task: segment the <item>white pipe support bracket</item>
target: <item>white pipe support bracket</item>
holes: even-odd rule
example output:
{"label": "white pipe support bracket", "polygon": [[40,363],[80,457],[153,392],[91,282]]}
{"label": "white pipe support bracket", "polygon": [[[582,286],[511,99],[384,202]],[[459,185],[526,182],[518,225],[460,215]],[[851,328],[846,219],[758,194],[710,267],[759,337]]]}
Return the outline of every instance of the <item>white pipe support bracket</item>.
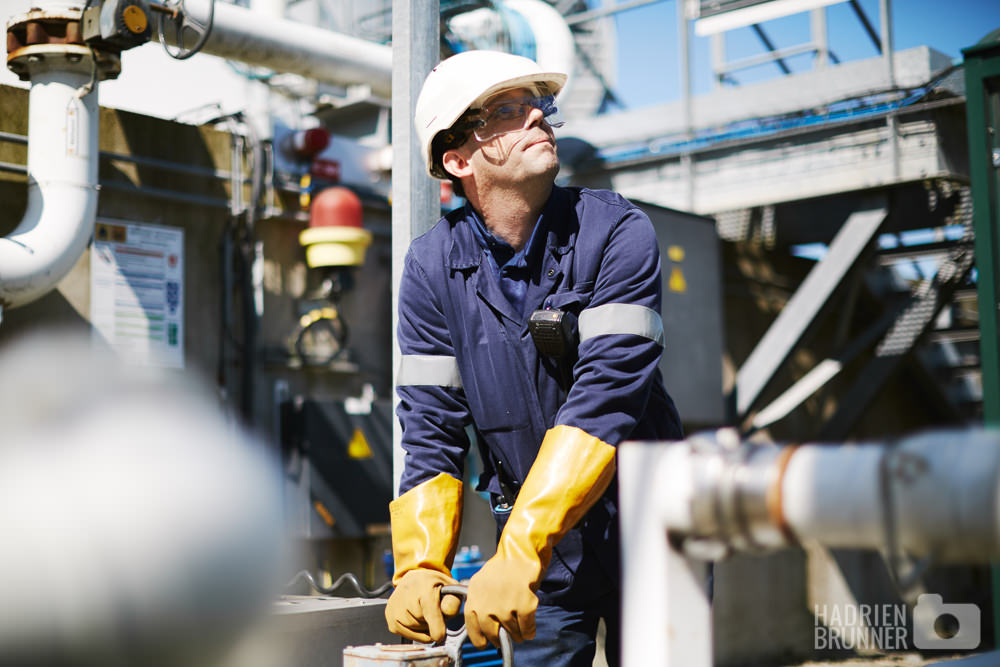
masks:
{"label": "white pipe support bracket", "polygon": [[694,458],[691,446],[686,442],[670,443],[625,442],[619,446],[618,459],[623,583],[622,664],[626,667],[660,665],[667,667],[710,667],[712,663],[712,620],[707,588],[707,568],[703,561],[689,557],[668,538],[666,525],[690,527],[690,503],[694,491],[692,469]]}
{"label": "white pipe support bracket", "polygon": [[28,46],[17,53],[26,64],[30,77],[27,168],[28,174],[27,206],[22,219],[13,232],[0,240],[0,307],[15,307],[32,301],[49,292],[73,267],[86,248],[92,236],[98,196],[98,130],[99,110],[97,88],[98,73],[92,51],[83,45],[49,45]]}

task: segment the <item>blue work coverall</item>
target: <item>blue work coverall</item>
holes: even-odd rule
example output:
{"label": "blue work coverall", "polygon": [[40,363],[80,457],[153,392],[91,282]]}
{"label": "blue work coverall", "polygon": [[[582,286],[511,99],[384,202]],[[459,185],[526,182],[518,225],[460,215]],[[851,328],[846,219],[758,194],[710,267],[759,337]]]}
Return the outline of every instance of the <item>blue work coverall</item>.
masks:
{"label": "blue work coverall", "polygon": [[[398,339],[402,357],[397,382],[405,463],[400,494],[444,471],[461,480],[470,441],[465,426],[473,425],[484,468],[477,490],[490,492],[500,533],[508,510],[495,507],[515,494],[532,465],[547,429],[562,424],[577,427],[613,446],[627,439],[678,439],[682,434],[679,417],[657,369],[663,346],[660,262],[657,241],[649,218],[628,200],[610,191],[554,187],[524,251],[525,270],[520,288],[504,285],[495,259],[476,231],[476,214],[469,205],[448,214],[409,247],[400,284]],[[606,493],[557,545],[539,591],[537,642],[545,642],[547,608],[555,610],[556,626],[572,625],[558,612],[604,605],[604,615],[617,615],[619,575],[616,486],[614,481]],[[534,309],[562,309],[574,324],[574,350],[561,362],[540,355],[529,332],[528,319]],[[532,642],[516,646],[517,656]]]}

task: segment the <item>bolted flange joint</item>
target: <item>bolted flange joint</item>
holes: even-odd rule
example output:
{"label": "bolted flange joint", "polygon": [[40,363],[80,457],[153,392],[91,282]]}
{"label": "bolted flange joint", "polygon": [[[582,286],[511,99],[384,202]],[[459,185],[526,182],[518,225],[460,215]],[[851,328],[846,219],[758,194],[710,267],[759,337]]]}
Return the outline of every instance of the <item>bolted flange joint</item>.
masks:
{"label": "bolted flange joint", "polygon": [[65,8],[50,10],[35,8],[23,14],[13,16],[7,23],[7,67],[23,81],[30,80],[32,67],[45,63],[54,66],[77,66],[88,69],[95,67],[98,80],[117,78],[121,70],[120,53],[93,48],[83,41],[82,14],[79,9]]}

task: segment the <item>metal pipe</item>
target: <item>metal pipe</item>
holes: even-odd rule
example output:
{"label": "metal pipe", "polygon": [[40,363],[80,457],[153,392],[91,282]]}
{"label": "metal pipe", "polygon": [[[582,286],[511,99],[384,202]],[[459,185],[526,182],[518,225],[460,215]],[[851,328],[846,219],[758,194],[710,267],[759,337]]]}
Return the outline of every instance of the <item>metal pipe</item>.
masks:
{"label": "metal pipe", "polygon": [[894,49],[893,42],[891,5],[891,0],[880,0],[879,4],[880,14],[880,41],[881,47],[880,51],[885,63],[889,89],[895,88],[896,84],[895,70],[893,53]]}
{"label": "metal pipe", "polygon": [[828,34],[825,8],[819,8],[811,11],[810,16],[810,28],[812,35],[811,39],[812,43],[816,45],[816,53],[814,61],[814,65],[815,69],[822,69],[826,67],[830,59]]}
{"label": "metal pipe", "polygon": [[778,62],[784,59],[808,53],[814,53],[818,50],[816,44],[808,43],[766,52],[724,64],[716,69],[716,73],[722,75],[774,62]]}
{"label": "metal pipe", "polygon": [[[369,86],[373,94],[387,99],[391,98],[392,62],[392,47],[292,21],[270,17],[224,2],[216,2],[213,26],[202,51],[220,57],[341,86]],[[208,0],[190,0],[184,4],[195,18],[208,15]],[[167,30],[168,39],[177,31]]]}
{"label": "metal pipe", "polygon": [[33,301],[50,291],[72,269],[91,238],[97,208],[98,102],[94,56],[88,47],[69,45],[39,45],[26,47],[13,56],[23,61],[30,78],[27,169],[28,175],[28,202],[23,218],[12,233],[0,240],[0,307],[15,307]]}
{"label": "metal pipe", "polygon": [[817,540],[831,547],[888,549],[894,539],[900,551],[916,556],[931,556],[938,562],[967,563],[988,562],[1000,556],[1000,528],[997,509],[1000,477],[1000,438],[996,432],[979,430],[966,432],[928,433],[909,438],[894,445],[867,444],[862,446],[833,448],[815,445],[801,447],[789,463],[783,484],[785,501],[782,508],[789,527],[800,541]]}
{"label": "metal pipe", "polygon": [[[894,441],[841,446],[816,444],[779,446],[742,442],[735,428],[696,434],[681,442],[625,442],[619,447],[618,464],[623,556],[623,664],[627,667],[650,665],[705,667],[712,665],[711,620],[708,589],[704,584],[704,564],[736,551],[761,551],[805,542],[830,547],[876,549],[885,553],[893,579],[905,597],[918,590],[914,580],[930,562],[986,563],[1000,556],[1000,431],[968,430],[926,432]],[[901,576],[904,556],[922,559],[918,565]],[[914,633],[927,631],[914,625]]]}
{"label": "metal pipe", "polygon": [[740,443],[735,431],[726,429],[713,433],[696,434],[684,442],[663,447],[662,461],[670,460],[672,482],[652,504],[663,504],[662,518],[666,530],[682,541],[689,540],[688,552],[710,553],[715,558],[731,551],[761,551],[807,542],[835,548],[855,548],[904,553],[945,563],[985,563],[1000,558],[1000,430],[928,431],[893,442],[837,446],[818,444],[779,446]]}

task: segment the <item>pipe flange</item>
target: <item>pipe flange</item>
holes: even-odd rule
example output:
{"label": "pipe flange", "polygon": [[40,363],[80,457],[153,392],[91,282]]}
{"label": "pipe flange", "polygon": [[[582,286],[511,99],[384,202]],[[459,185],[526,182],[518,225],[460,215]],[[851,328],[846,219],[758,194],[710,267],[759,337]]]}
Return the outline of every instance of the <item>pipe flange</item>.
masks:
{"label": "pipe flange", "polygon": [[32,68],[48,62],[57,63],[59,67],[76,66],[82,71],[90,72],[96,56],[97,76],[99,80],[112,79],[117,78],[121,71],[121,56],[106,51],[94,50],[85,45],[65,44],[38,44],[23,47],[13,52],[8,52],[7,67],[23,81],[30,81]]}
{"label": "pipe flange", "polygon": [[694,492],[691,504],[692,519],[695,527],[693,537],[720,543],[739,551],[764,551],[774,548],[786,546],[795,542],[775,502],[780,503],[781,483],[785,468],[794,448],[749,444],[734,447],[719,436],[728,435],[719,430],[714,441],[710,438],[693,446],[696,464],[694,468]]}
{"label": "pipe flange", "polygon": [[50,42],[67,43],[82,43],[82,36],[80,32],[80,23],[82,16],[82,9],[65,7],[54,9],[46,9],[34,8],[24,13],[12,15],[7,21],[8,40],[12,37],[21,39],[21,47],[34,43]]}
{"label": "pipe flange", "polygon": [[35,8],[23,14],[12,16],[7,22],[7,54],[13,54],[24,47],[42,44],[70,44],[83,45],[81,17],[82,13],[80,9],[66,8],[55,10],[39,9]]}
{"label": "pipe flange", "polygon": [[81,18],[83,14],[79,9],[66,8],[57,10],[33,9],[26,13],[11,17],[7,23],[7,67],[23,81],[30,81],[30,66],[35,63],[58,58],[61,67],[68,63],[83,63],[88,69],[95,57],[99,80],[117,78],[121,70],[120,55],[102,50],[92,49],[83,42]]}

